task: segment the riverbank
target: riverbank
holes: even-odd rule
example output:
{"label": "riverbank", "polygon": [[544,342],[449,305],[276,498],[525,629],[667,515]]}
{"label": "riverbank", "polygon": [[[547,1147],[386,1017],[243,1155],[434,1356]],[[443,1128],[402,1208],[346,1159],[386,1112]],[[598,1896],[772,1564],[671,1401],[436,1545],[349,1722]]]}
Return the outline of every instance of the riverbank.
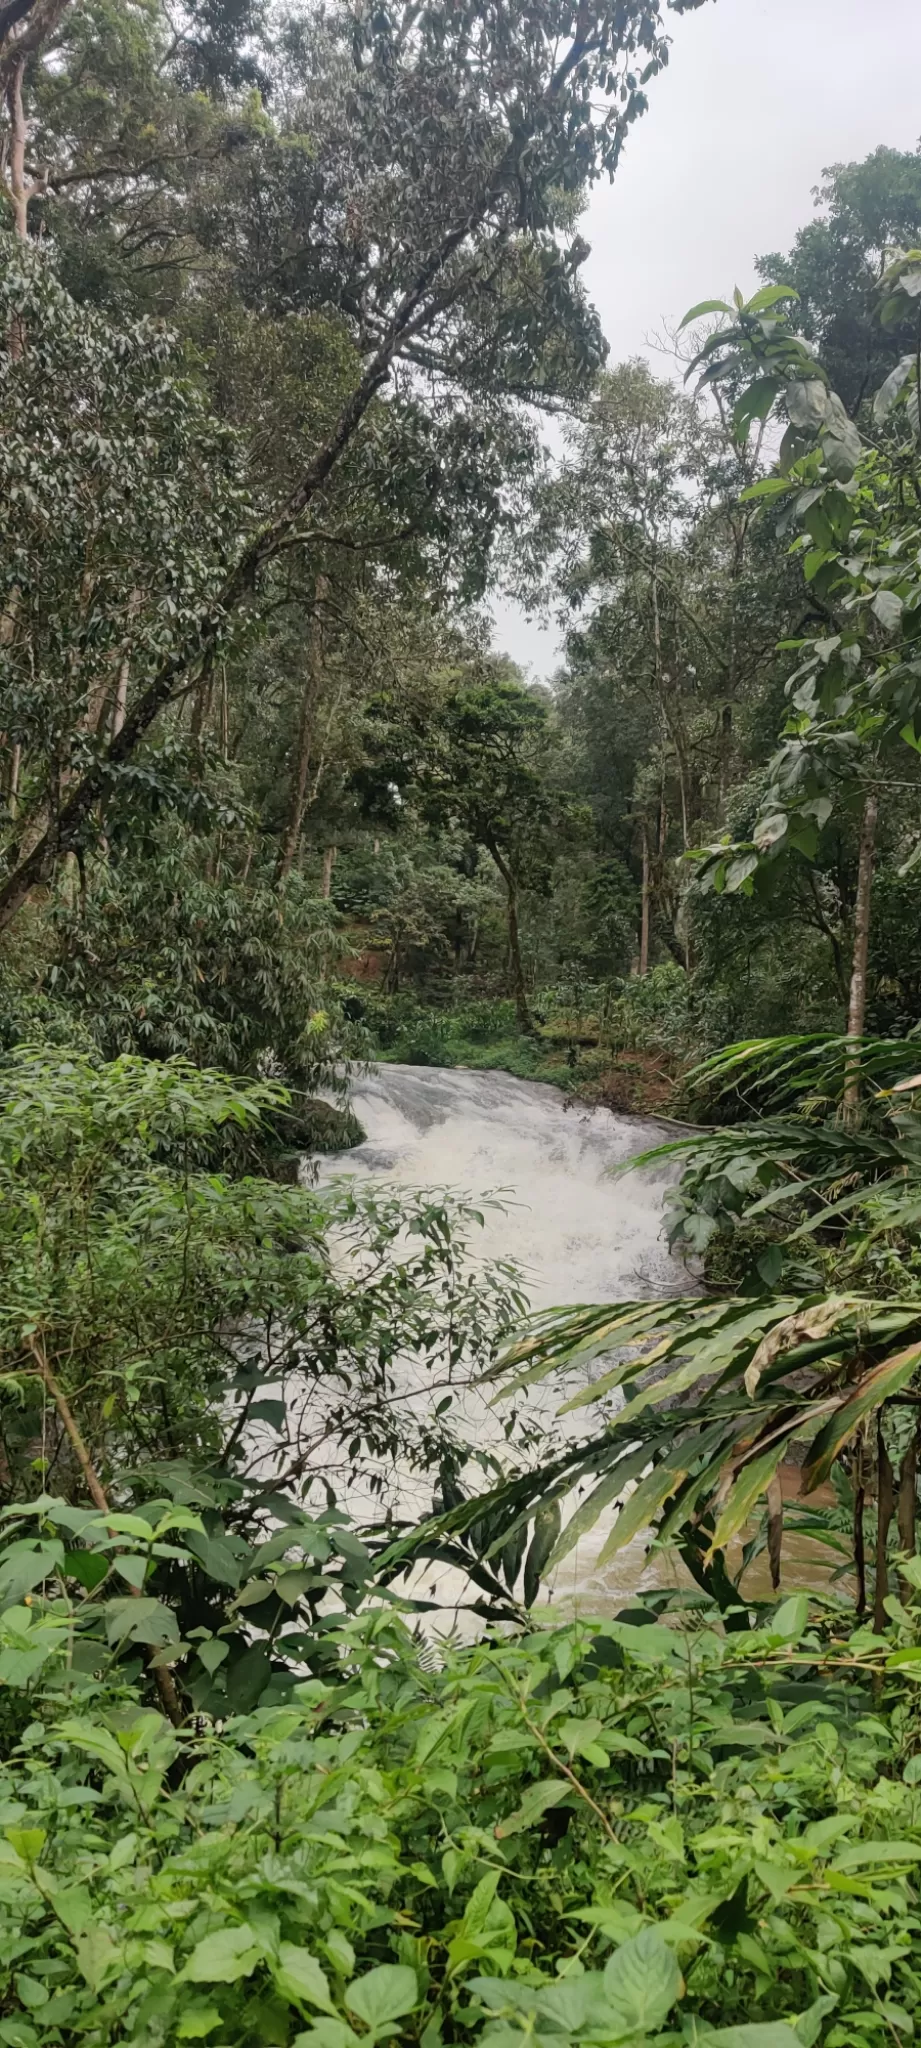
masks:
{"label": "riverbank", "polygon": [[650,975],[648,988],[613,997],[607,990],[544,991],[534,999],[531,1030],[521,1030],[512,1001],[492,998],[442,1005],[424,1002],[412,993],[389,996],[356,989],[346,999],[367,1035],[372,1057],[382,1063],[427,1068],[504,1072],[519,1079],[545,1082],[589,1105],[628,1115],[673,1115],[678,1107],[677,1086],[688,1055],[683,1023],[674,1013],[674,991]]}

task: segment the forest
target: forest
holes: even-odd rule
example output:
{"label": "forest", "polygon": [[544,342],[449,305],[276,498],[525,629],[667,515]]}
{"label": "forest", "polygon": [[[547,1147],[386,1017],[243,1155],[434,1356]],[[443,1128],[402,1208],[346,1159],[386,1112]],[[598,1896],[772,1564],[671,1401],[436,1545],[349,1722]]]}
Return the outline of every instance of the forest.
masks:
{"label": "forest", "polygon": [[[826,170],[789,249],[751,250],[753,293],[713,276],[644,353],[616,362],[587,285],[586,209],[658,108],[676,20],[707,0],[0,0],[0,2043],[3,2048],[384,2048],[899,2048],[921,2025],[921,923],[921,151],[880,146]],[[348,1173],[361,1075],[501,1073],[608,1127],[669,1191],[662,1221],[681,1280],[672,1293],[534,1307],[515,1262],[485,1256],[483,1208],[465,1190]],[[558,1595],[560,1567],[585,1543],[633,1579],[594,1607]],[[553,677],[536,681],[497,616],[540,620],[562,649]]]}

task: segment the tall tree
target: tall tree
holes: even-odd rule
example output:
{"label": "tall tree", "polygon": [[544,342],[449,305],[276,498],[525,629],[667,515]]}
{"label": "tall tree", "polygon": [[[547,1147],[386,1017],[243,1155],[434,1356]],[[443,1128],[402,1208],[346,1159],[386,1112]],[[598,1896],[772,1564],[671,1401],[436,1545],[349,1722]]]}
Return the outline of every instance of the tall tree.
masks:
{"label": "tall tree", "polygon": [[[323,174],[312,211],[311,267],[320,279],[326,264],[351,271],[347,296],[338,291],[354,348],[354,369],[345,391],[293,482],[242,539],[219,594],[187,619],[165,657],[130,696],[124,721],[73,781],[33,843],[13,861],[0,887],[0,925],[9,922],[37,884],[49,879],[59,854],[86,845],[103,793],[124,773],[158,714],[178,699],[221,654],[229,618],[259,591],[267,569],[290,550],[309,546],[318,504],[327,498],[342,465],[364,434],[375,400],[399,367],[424,361],[429,375],[457,387],[479,374],[484,353],[533,390],[533,363],[546,349],[549,308],[579,308],[578,268],[584,249],[571,232],[572,202],[595,177],[615,170],[626,133],[646,102],[636,65],[650,78],[664,63],[668,50],[657,0],[576,9],[562,0],[538,0],[517,16],[471,2],[448,13],[391,15],[366,3],[326,22],[327,74],[338,84],[314,110],[314,156]],[[518,289],[529,266],[542,290],[533,296]],[[302,246],[303,223],[296,219],[293,254]]]}

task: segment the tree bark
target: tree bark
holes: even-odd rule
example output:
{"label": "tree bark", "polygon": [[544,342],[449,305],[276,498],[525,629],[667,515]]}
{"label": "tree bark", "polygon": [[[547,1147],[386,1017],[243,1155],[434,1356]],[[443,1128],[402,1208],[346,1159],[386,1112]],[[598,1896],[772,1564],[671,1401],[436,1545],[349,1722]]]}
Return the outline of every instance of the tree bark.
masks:
{"label": "tree bark", "polygon": [[518,918],[518,889],[514,873],[498,846],[493,842],[487,842],[488,849],[505,884],[507,895],[507,923],[510,972],[519,1028],[524,1032],[531,1032],[532,1026],[520,948],[520,936]]}
{"label": "tree bark", "polygon": [[874,1616],[874,1629],[877,1634],[884,1634],[887,1619],[885,1605],[888,1589],[887,1547],[889,1532],[896,1507],[892,1468],[883,1436],[882,1414],[877,1415],[877,1517]]}
{"label": "tree bark", "polygon": [[639,962],[639,974],[642,978],[648,973],[649,961],[650,915],[650,862],[648,828],[644,818],[642,826],[642,865],[641,920]]}
{"label": "tree bark", "polygon": [[854,1042],[855,1049],[848,1061],[843,1102],[846,1116],[854,1117],[858,1111],[860,1095],[860,1072],[859,1049],[865,1026],[872,885],[878,815],[878,796],[874,790],[866,796],[861,824],[854,926],[854,940],[848,1011],[847,1039]]}
{"label": "tree bark", "polygon": [[[897,1517],[900,1551],[907,1557],[914,1556],[916,1551],[917,1444],[917,1433],[904,1454],[900,1468],[897,1510]],[[911,1595],[912,1590],[908,1582],[902,1579],[901,1586],[903,1600],[907,1602]]]}
{"label": "tree bark", "polygon": [[316,580],[313,610],[309,632],[306,673],[301,702],[295,750],[293,782],[288,822],[277,868],[277,878],[282,881],[291,870],[299,847],[305,809],[312,737],[316,711],[322,689],[323,669],[322,608],[328,592],[328,579],[320,573]]}
{"label": "tree bark", "polygon": [[332,874],[337,854],[337,847],[331,844],[324,849],[321,888],[321,894],[324,899],[329,900],[331,893]]}

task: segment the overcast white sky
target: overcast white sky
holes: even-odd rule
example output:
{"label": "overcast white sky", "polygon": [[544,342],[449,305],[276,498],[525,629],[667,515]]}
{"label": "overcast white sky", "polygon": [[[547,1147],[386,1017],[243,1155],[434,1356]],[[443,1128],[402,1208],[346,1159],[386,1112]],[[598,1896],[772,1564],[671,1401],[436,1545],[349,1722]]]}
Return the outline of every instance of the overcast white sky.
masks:
{"label": "overcast white sky", "polygon": [[[812,190],[827,165],[862,158],[879,144],[908,149],[921,140],[921,0],[710,0],[698,13],[671,17],[673,45],[669,67],[649,88],[650,110],[632,130],[615,184],[598,188],[581,228],[593,249],[583,274],[600,313],[614,362],[647,350],[647,341],[665,321],[674,322],[699,299],[755,288],[754,257],[776,249],[786,250],[812,211]],[[541,680],[550,674],[560,653],[558,636],[502,600],[495,605],[497,644]]]}

